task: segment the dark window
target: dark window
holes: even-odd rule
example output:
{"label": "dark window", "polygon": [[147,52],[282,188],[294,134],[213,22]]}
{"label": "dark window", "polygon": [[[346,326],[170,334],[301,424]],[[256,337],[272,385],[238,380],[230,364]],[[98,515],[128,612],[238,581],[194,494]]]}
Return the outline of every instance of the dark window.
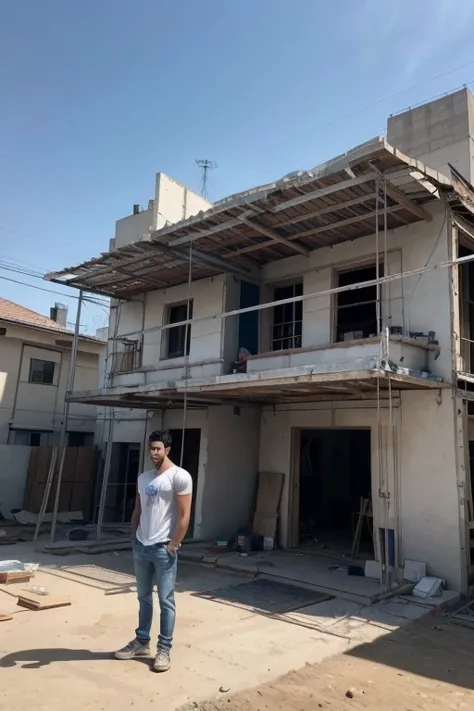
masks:
{"label": "dark window", "polygon": [[[377,324],[376,303],[377,295],[376,284],[359,289],[351,290],[337,294],[336,337],[337,341],[351,340],[359,338],[367,338],[377,334]],[[348,286],[376,279],[376,265],[340,272],[338,276],[338,287]],[[382,277],[383,275],[382,265],[379,270]]]}
{"label": "dark window", "polygon": [[40,446],[41,444],[41,433],[39,432],[31,432],[29,436],[29,442],[30,446]]}
{"label": "dark window", "polygon": [[41,446],[43,436],[43,444],[46,444],[48,433],[44,433],[40,431],[16,430],[14,436],[14,444],[18,445],[35,446]]}
{"label": "dark window", "polygon": [[93,433],[73,432],[68,432],[68,446],[78,447],[93,444]]}
{"label": "dark window", "polygon": [[55,367],[55,363],[53,362],[32,358],[30,361],[29,382],[47,384],[53,384]]}
{"label": "dark window", "polygon": [[[302,341],[302,302],[300,301],[273,307],[273,314],[272,343],[272,350],[275,351],[301,347]],[[302,283],[298,283],[287,286],[274,288],[274,301],[281,300],[303,295],[303,287]]]}
{"label": "dark window", "polygon": [[[175,358],[182,357],[189,354],[190,350],[191,330],[191,325],[183,325],[165,330],[167,341],[167,346],[165,354],[165,358]],[[168,316],[168,324],[179,323],[188,319],[188,307],[187,302],[169,307]],[[189,318],[193,318],[193,302],[191,301],[189,305]]]}

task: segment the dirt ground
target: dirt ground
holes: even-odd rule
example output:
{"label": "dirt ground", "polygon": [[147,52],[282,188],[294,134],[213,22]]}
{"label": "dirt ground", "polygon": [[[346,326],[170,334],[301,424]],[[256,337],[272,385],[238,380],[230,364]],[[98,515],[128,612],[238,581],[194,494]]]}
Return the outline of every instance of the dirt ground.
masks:
{"label": "dirt ground", "polygon": [[[58,557],[37,555],[24,543],[3,550],[4,557],[40,562],[42,566],[33,583],[47,587],[51,595],[68,596],[71,606],[35,612],[17,606],[17,591],[0,585],[0,611],[13,618],[0,624],[0,709],[15,711],[62,711],[67,703],[68,711],[102,710],[127,711],[132,707],[154,707],[169,711],[186,708],[207,711],[266,711],[360,708],[405,711],[459,711],[474,708],[474,632],[432,617],[424,607],[399,599],[369,606],[335,597],[274,618],[210,600],[208,592],[227,585],[246,584],[247,578],[193,565],[180,565],[177,588],[178,615],[172,667],[164,676],[150,673],[151,658],[117,663],[112,652],[132,638],[138,611],[131,553]],[[348,688],[353,689],[353,699],[345,698]],[[156,637],[157,617],[152,634]]]}
{"label": "dirt ground", "polygon": [[[315,665],[308,665],[302,670],[289,673],[272,682],[232,696],[223,695],[221,699],[200,704],[195,703],[184,706],[180,711],[279,711],[314,711],[321,708],[329,711],[349,708],[373,711],[462,711],[474,708],[474,631],[447,622],[434,624],[431,619],[411,625],[369,644],[364,645]],[[348,691],[352,693],[352,699],[345,695]]]}

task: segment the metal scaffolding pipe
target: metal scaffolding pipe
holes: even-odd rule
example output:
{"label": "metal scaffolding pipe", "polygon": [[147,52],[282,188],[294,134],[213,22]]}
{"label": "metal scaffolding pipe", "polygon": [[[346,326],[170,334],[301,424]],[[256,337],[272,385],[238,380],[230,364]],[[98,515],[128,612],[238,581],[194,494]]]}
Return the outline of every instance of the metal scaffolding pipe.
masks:
{"label": "metal scaffolding pipe", "polygon": [[57,522],[60,492],[63,471],[66,451],[66,447],[67,427],[69,411],[69,396],[73,391],[77,357],[80,323],[83,299],[83,292],[81,289],[79,296],[73,342],[72,346],[71,357],[68,375],[65,400],[59,446],[60,458],[57,480],[50,538],[51,543],[54,543]]}

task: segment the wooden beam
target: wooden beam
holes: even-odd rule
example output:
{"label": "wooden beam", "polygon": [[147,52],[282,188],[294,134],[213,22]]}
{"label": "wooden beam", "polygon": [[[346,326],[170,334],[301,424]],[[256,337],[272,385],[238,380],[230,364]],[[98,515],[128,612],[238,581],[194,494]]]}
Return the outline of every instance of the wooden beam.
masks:
{"label": "wooden beam", "polygon": [[278,223],[277,227],[287,226],[318,217],[334,212],[359,205],[360,204],[376,198],[376,192],[371,192],[359,197],[343,202],[336,203],[327,207],[288,219],[282,222]]}
{"label": "wooden beam", "polygon": [[[211,253],[206,253],[193,249],[192,254],[192,261],[202,266],[220,269],[224,272],[230,272],[247,279],[253,279],[259,280],[259,275],[258,270],[235,265],[229,265],[229,263],[220,257],[216,256]],[[159,244],[159,250],[165,254],[169,254],[188,261],[189,255],[187,248],[175,247],[170,247],[169,245]]]}
{"label": "wooden beam", "polygon": [[386,184],[386,191],[389,196],[408,211],[423,220],[430,222],[432,221],[432,216],[429,212],[406,196],[403,192],[388,182]]}
{"label": "wooden beam", "polygon": [[[206,237],[210,237],[224,230],[235,228],[241,224],[241,217],[246,218],[255,215],[255,210],[246,210],[240,217],[231,219],[220,223],[206,230],[198,230],[194,231],[190,234],[170,240],[169,246],[178,246]],[[162,239],[159,235],[159,231],[156,232],[157,238]]]}
{"label": "wooden beam", "polygon": [[[289,239],[295,239],[299,237],[307,237],[329,231],[360,222],[371,219],[377,216],[377,211],[374,210],[369,212],[349,218],[331,223],[299,233],[296,235],[291,235]],[[399,211],[403,208],[399,205],[387,207],[387,212],[388,214]],[[383,207],[378,210],[379,217],[383,217]]]}
{"label": "wooden beam", "polygon": [[404,207],[408,211],[425,221],[430,222],[432,221],[432,217],[430,213],[422,207],[413,201],[404,193],[389,182],[383,172],[378,169],[371,161],[369,163],[370,168],[377,173],[380,178],[385,181],[386,194],[388,195],[400,205]]}
{"label": "wooden beam", "polygon": [[374,172],[372,172],[353,179],[348,179],[303,195],[284,202],[280,203],[273,208],[272,212],[276,213],[291,207],[322,197],[375,180],[377,176]]}
{"label": "wooden beam", "polygon": [[[274,243],[276,242],[284,245],[305,256],[309,256],[310,250],[300,245],[295,242],[291,242],[274,230],[261,224],[246,218],[240,218],[242,223],[267,237]],[[235,256],[234,252],[233,256]]]}
{"label": "wooden beam", "polygon": [[[341,220],[289,236],[286,238],[291,245],[293,240],[303,237],[307,237],[312,236],[353,224],[374,218],[377,214],[375,210],[364,214]],[[225,255],[226,259],[235,257],[261,249],[267,248],[274,244],[274,240],[248,246]],[[399,205],[388,207],[387,210],[388,214],[399,211],[404,208]],[[379,209],[379,215],[383,217],[383,211]]]}

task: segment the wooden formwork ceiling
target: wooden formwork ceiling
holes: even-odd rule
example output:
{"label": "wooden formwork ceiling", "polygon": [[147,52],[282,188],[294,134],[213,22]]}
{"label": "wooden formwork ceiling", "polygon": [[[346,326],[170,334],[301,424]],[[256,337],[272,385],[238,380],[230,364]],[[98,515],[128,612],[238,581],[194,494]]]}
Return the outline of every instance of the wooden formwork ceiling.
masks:
{"label": "wooden formwork ceiling", "polygon": [[382,228],[392,229],[420,220],[431,220],[431,215],[424,205],[440,198],[440,192],[454,190],[450,179],[425,166],[415,159],[405,156],[391,146],[382,138],[376,138],[312,170],[290,175],[274,183],[257,187],[222,200],[205,212],[154,232],[145,240],[116,249],[84,263],[47,275],[46,279],[89,291],[127,299],[137,294],[187,282],[191,256],[193,280],[229,273],[258,282],[261,267],[270,262],[294,255],[308,256],[313,250],[374,233],[376,222]]}

